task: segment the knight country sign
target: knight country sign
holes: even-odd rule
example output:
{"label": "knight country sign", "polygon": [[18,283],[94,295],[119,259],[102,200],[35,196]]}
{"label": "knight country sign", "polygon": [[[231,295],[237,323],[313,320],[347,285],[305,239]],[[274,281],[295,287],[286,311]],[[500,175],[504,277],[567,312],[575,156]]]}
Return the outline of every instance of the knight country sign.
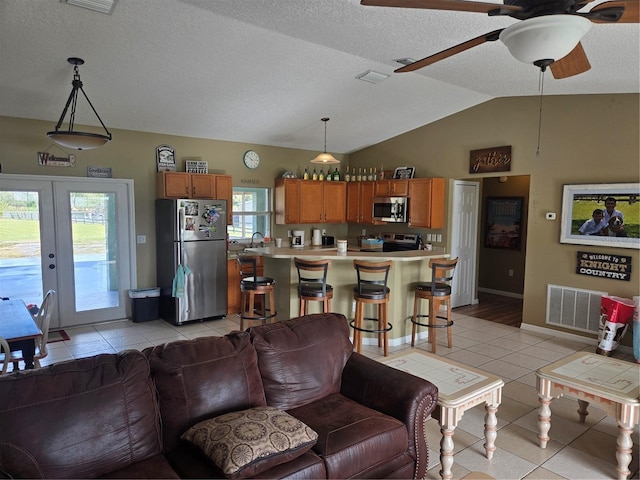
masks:
{"label": "knight country sign", "polygon": [[624,256],[605,254],[600,254],[577,251],[577,265],[576,272],[577,274],[607,278],[619,280],[630,281],[631,275],[631,256]]}

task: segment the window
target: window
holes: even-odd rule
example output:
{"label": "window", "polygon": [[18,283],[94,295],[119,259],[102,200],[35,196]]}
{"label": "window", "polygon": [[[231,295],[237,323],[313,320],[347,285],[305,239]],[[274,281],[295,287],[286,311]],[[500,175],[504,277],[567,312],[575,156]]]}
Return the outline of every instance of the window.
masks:
{"label": "window", "polygon": [[233,225],[229,226],[228,231],[230,240],[250,240],[254,232],[260,232],[265,237],[270,237],[271,213],[270,189],[266,188],[233,187]]}

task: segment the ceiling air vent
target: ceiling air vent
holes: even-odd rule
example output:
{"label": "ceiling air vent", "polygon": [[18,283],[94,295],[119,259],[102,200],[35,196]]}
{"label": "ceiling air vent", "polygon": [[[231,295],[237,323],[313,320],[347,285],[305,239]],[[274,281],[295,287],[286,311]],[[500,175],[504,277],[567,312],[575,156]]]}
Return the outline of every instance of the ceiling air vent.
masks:
{"label": "ceiling air vent", "polygon": [[388,75],[370,70],[355,77],[357,79],[371,83],[378,84],[390,76]]}
{"label": "ceiling air vent", "polygon": [[80,7],[99,12],[107,14],[112,14],[113,11],[118,0],[60,0],[64,3],[71,5]]}

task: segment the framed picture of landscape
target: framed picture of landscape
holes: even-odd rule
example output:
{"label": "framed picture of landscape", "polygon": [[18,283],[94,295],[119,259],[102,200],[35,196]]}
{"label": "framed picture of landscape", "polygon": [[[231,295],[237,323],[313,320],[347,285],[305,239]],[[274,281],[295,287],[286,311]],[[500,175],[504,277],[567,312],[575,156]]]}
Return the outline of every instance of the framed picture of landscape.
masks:
{"label": "framed picture of landscape", "polygon": [[488,197],[487,201],[486,220],[485,247],[515,250],[520,250],[521,246],[521,237],[522,217],[524,197]]}
{"label": "framed picture of landscape", "polygon": [[561,229],[561,243],[640,249],[640,183],[620,183],[618,184],[599,184],[565,185],[563,191]]}

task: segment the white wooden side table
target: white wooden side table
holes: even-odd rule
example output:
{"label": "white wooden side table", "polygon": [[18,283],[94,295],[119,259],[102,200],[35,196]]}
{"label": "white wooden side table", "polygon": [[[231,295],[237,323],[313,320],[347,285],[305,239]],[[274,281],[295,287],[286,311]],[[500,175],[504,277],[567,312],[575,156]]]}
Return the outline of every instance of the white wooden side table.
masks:
{"label": "white wooden side table", "polygon": [[588,352],[578,352],[542,368],[537,371],[537,387],[540,405],[538,419],[538,436],[541,448],[545,448],[550,438],[548,434],[551,426],[551,399],[565,396],[577,399],[579,406],[578,412],[580,422],[584,423],[589,403],[595,404],[609,415],[615,417],[619,430],[616,451],[618,480],[626,480],[630,473],[629,467],[633,445],[632,434],[634,426],[639,423],[640,407],[640,365]]}
{"label": "white wooden side table", "polygon": [[497,419],[496,414],[501,401],[501,395],[504,382],[498,377],[463,364],[419,350],[412,350],[383,358],[380,362],[430,381],[439,388],[437,406],[433,416],[439,420],[442,436],[440,444],[440,459],[441,465],[440,476],[445,480],[452,479],[453,454],[454,446],[453,438],[454,432],[465,411],[484,402],[486,411],[484,429],[486,457],[491,460],[493,456],[497,431]]}

